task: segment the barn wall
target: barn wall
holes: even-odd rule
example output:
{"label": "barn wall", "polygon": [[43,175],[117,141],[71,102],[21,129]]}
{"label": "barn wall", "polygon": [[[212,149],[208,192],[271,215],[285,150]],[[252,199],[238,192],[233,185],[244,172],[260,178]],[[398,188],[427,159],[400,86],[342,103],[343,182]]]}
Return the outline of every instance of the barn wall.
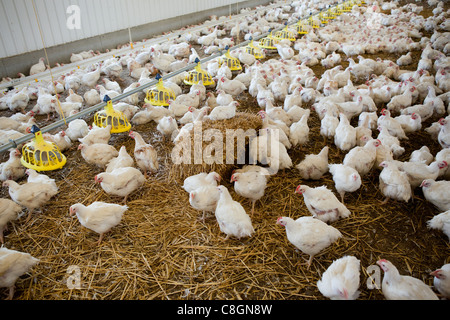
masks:
{"label": "barn wall", "polygon": [[[235,14],[242,8],[269,4],[268,0],[162,0],[34,0],[35,7],[32,0],[0,0],[0,77],[8,76],[15,77],[18,72],[28,73],[30,66],[38,61],[43,55],[43,44],[36,17],[37,13],[43,34],[44,41],[50,61],[64,63],[69,63],[70,53],[93,49],[103,51],[109,48],[113,48],[120,44],[128,42],[130,30],[132,40],[137,40],[191,24],[203,21],[211,15],[222,15]],[[72,4],[80,8],[80,28],[69,29],[66,24],[73,12],[65,12]]]}

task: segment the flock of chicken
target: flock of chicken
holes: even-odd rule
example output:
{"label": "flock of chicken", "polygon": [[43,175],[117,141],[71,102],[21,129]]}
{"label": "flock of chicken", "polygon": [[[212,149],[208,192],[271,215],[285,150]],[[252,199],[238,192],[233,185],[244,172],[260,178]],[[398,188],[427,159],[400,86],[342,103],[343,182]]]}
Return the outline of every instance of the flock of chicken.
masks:
{"label": "flock of chicken", "polygon": [[[201,84],[193,85],[186,94],[181,88],[185,73],[171,78],[163,83],[175,91],[176,97],[167,108],[148,104],[138,107],[144,93],[136,93],[115,104],[136,126],[155,121],[159,134],[177,144],[199,121],[217,121],[235,118],[239,95],[246,90],[257,100],[264,131],[249,144],[249,152],[262,163],[277,164],[279,169],[295,168],[303,180],[319,180],[328,171],[332,174],[339,200],[328,187],[297,186],[295,192],[302,195],[311,217],[280,217],[276,223],[285,227],[287,238],[294,246],[309,256],[308,268],[316,255],[343,236],[331,223],[352,215],[345,205],[345,194],[360,189],[362,178],[380,166],[379,187],[386,200],[410,201],[415,188],[422,188],[425,198],[441,212],[429,221],[429,227],[442,230],[450,239],[450,109],[445,110],[450,100],[449,20],[441,2],[430,0],[434,15],[426,19],[419,15],[422,7],[412,4],[399,6],[394,2],[373,3],[360,7],[355,5],[351,13],[342,15],[321,29],[309,28],[309,33],[293,42],[284,39],[277,44],[278,59],[274,57],[261,62],[240,48],[230,52],[245,66],[245,71],[236,75],[225,65],[214,59],[204,64],[205,69],[218,81],[214,91]],[[72,114],[100,102],[107,95],[111,98],[147,83],[158,73],[166,74],[192,63],[200,56],[190,43],[200,44],[207,55],[232,45],[241,32],[248,38],[281,26],[280,20],[296,21],[318,5],[313,1],[295,1],[278,8],[252,14],[233,23],[223,20],[222,27],[195,32],[186,31],[178,39],[103,61],[86,70],[75,70],[47,84],[9,91],[0,98],[0,109],[15,111],[15,115],[0,118],[1,139],[3,143],[21,136],[36,122],[35,115]],[[123,198],[123,205],[97,201],[89,205],[73,204],[70,209],[83,226],[100,234],[99,244],[104,234],[120,223],[127,208],[127,197],[143,186],[150,173],[158,170],[158,155],[154,147],[143,139],[140,133],[132,130],[128,135],[135,140],[134,158],[122,146],[119,151],[110,144],[111,127],[90,127],[82,118],[69,122],[67,130],[43,135],[65,151],[76,142],[84,160],[103,169],[94,179],[107,194]],[[42,207],[59,191],[53,178],[21,166],[19,149],[12,149],[8,160],[0,165],[0,177],[12,200],[0,199],[0,241],[4,243],[3,231],[9,222],[18,218],[25,206],[29,220],[34,210]],[[242,205],[233,199],[217,173],[211,172],[188,177],[182,186],[189,195],[190,206],[204,213],[213,211],[221,230],[228,237],[250,237],[255,231],[251,219]],[[356,257],[346,256],[333,262],[317,284],[321,294],[332,299],[354,299],[358,297],[360,262]],[[383,259],[377,262],[385,273],[382,289],[386,299],[437,299],[437,295],[421,280],[400,274],[392,263]],[[230,179],[237,194],[251,201],[253,215],[255,202],[262,198],[272,173],[260,165],[247,165],[234,171]],[[294,166],[287,150],[303,147],[309,140],[308,120],[312,111],[321,119],[320,135],[346,154],[341,164],[328,163],[328,145],[320,153],[306,155],[303,161]],[[39,260],[29,255],[2,247],[0,251],[0,287],[9,287],[11,299],[15,281]],[[406,151],[402,145],[408,138],[408,133],[421,130],[424,121],[437,114],[441,119],[425,129],[443,148],[434,156],[426,146],[413,152],[409,161],[395,160]],[[435,289],[444,297],[450,298],[450,264],[433,272]],[[397,61],[363,58],[364,53],[383,53],[403,54]],[[400,66],[411,64],[412,50],[423,50],[416,72],[404,70]],[[134,81],[123,90],[119,83],[125,66]],[[93,56],[93,51],[71,55],[71,63]],[[46,67],[43,60],[30,69],[30,75],[44,71]],[[320,77],[310,68],[318,63],[327,69]],[[260,149],[273,146],[279,151],[275,155]],[[349,63],[347,68],[341,67],[341,54],[345,55]],[[421,29],[434,33],[431,38],[422,37]],[[280,140],[267,139],[275,129]],[[375,27],[367,28],[374,16],[378,19]],[[32,110],[26,110],[31,100],[37,100]],[[27,183],[16,183],[27,174]],[[350,125],[353,118],[358,119],[357,127]],[[62,95],[67,95],[65,102],[58,102]],[[390,14],[381,13],[380,9],[391,10]],[[76,92],[87,87],[83,96]],[[269,146],[257,140],[268,141]],[[373,130],[380,132],[373,137]]]}

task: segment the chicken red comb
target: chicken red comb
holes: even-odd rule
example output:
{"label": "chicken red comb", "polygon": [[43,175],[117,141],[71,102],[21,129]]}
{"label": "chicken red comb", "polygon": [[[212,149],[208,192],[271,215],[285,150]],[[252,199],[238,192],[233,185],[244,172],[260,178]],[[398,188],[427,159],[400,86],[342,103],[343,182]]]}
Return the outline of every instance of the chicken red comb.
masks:
{"label": "chicken red comb", "polygon": [[279,223],[279,221],[284,217],[280,217],[277,219],[277,223]]}
{"label": "chicken red comb", "polygon": [[298,185],[296,188],[295,193],[301,193],[300,190],[302,186],[303,185]]}

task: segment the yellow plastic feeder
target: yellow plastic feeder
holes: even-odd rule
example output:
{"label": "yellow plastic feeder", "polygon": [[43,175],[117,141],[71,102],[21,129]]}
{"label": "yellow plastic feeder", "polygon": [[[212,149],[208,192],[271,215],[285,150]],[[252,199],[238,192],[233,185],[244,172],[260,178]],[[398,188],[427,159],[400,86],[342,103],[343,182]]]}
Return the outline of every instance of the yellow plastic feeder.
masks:
{"label": "yellow plastic feeder", "polygon": [[312,17],[308,18],[308,25],[309,25],[316,29],[319,28],[320,28],[320,23],[311,16]]}
{"label": "yellow plastic feeder", "polygon": [[193,85],[202,82],[204,86],[210,86],[215,85],[215,81],[214,81],[209,73],[201,68],[201,64],[199,59],[197,57],[195,61],[197,64],[197,66],[187,74],[183,82],[187,85]]}
{"label": "yellow plastic feeder", "polygon": [[292,41],[292,42],[296,41],[296,34],[290,30],[288,28],[287,23],[285,23],[286,27],[281,30],[276,32],[274,36],[275,39],[279,41],[286,39]]}
{"label": "yellow plastic feeder", "polygon": [[111,98],[106,94],[103,101],[108,103],[103,110],[97,112],[94,117],[94,124],[98,127],[105,127],[111,124],[111,133],[119,133],[128,131],[131,129],[131,125],[128,120],[126,116],[121,112],[114,109],[112,103]]}
{"label": "yellow plastic feeder", "polygon": [[307,28],[303,23],[299,21],[296,25],[296,30],[298,34],[306,34],[308,33],[308,29]]}
{"label": "yellow plastic feeder", "polygon": [[158,106],[167,106],[169,105],[168,100],[175,100],[176,96],[173,90],[164,86],[162,78],[160,74],[158,73],[155,78],[159,81],[158,82],[155,87],[151,88],[147,91],[146,98],[143,100],[147,103]]}
{"label": "yellow plastic feeder", "polygon": [[228,66],[229,69],[233,72],[241,71],[242,69],[239,59],[238,59],[234,57],[230,54],[230,51],[228,46],[224,47],[227,51],[224,55],[220,57],[218,61],[220,66],[224,63]]}
{"label": "yellow plastic feeder", "polygon": [[274,45],[278,44],[279,41],[273,37],[272,32],[270,32],[270,33],[267,37],[260,39],[259,46],[260,47],[265,49],[269,51],[272,51],[277,50],[277,47]]}
{"label": "yellow plastic feeder", "polygon": [[322,24],[328,24],[329,21],[328,20],[325,16],[324,14],[320,13],[318,16],[321,23]]}
{"label": "yellow plastic feeder", "polygon": [[30,142],[24,145],[22,148],[21,164],[27,168],[33,169],[37,171],[48,171],[60,169],[65,165],[67,159],[61,152],[57,145],[53,142],[45,141],[39,128],[35,125],[33,125],[30,132],[35,134],[35,138]]}
{"label": "yellow plastic feeder", "polygon": [[249,39],[251,40],[250,42],[245,48],[245,52],[246,52],[253,55],[256,59],[261,59],[265,57],[265,55],[264,53],[259,46],[255,46],[252,38]]}

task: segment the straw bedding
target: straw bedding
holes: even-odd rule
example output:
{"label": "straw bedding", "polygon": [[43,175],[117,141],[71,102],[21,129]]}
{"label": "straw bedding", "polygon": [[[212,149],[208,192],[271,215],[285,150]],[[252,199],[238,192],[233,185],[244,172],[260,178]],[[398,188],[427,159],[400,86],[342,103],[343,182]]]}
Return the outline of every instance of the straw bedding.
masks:
{"label": "straw bedding", "polygon": [[[121,223],[105,236],[101,244],[97,245],[98,235],[80,225],[76,218],[69,216],[69,206],[80,201],[86,205],[96,201],[120,203],[122,199],[107,195],[94,181],[94,176],[102,170],[85,163],[75,146],[67,152],[68,162],[64,168],[47,174],[58,182],[59,193],[26,224],[23,217],[11,224],[5,235],[6,248],[27,252],[42,261],[17,282],[15,299],[102,299],[107,300],[134,299],[324,299],[315,285],[332,261],[346,255],[353,255],[361,260],[361,299],[382,299],[381,290],[368,290],[366,283],[368,279],[367,268],[381,258],[390,259],[399,269],[400,273],[415,276],[432,286],[432,278],[428,273],[449,262],[449,245],[444,233],[427,229],[426,222],[438,213],[424,198],[420,188],[415,191],[413,202],[405,203],[389,201],[387,205],[379,206],[382,199],[378,186],[378,171],[374,170],[363,181],[363,186],[356,192],[346,194],[346,205],[352,213],[350,217],[338,221],[332,224],[343,233],[344,237],[318,255],[309,270],[302,264],[307,257],[292,246],[287,239],[284,228],[274,224],[280,215],[295,218],[309,214],[301,196],[294,194],[295,187],[302,183],[311,186],[325,185],[334,191],[332,176],[328,172],[320,181],[302,181],[295,169],[280,171],[269,180],[265,195],[256,205],[252,221],[256,231],[253,237],[240,240],[230,238],[226,242],[212,214],[204,221],[200,221],[201,213],[189,206],[188,195],[181,187],[183,176],[205,169],[214,169],[219,171],[233,198],[238,201],[250,212],[250,202],[236,195],[229,181],[232,165],[221,167],[175,167],[169,156],[174,144],[162,140],[154,123],[133,127],[158,150],[160,170],[150,177],[142,188],[130,195],[126,212]],[[289,150],[295,166],[306,154],[319,152],[325,144],[319,133],[320,121],[313,111],[308,122],[310,129],[310,141],[301,149]],[[424,131],[412,133],[405,145],[406,151],[400,160],[406,160],[411,152],[426,144],[434,155],[440,147]],[[261,125],[254,117],[259,109],[254,98],[247,94],[239,100],[241,115],[249,127],[256,128]],[[129,154],[133,153],[134,141],[124,133],[113,136],[110,143],[118,148],[124,144]],[[67,272],[72,265],[80,272],[80,288],[69,289],[68,282],[73,274]],[[333,143],[329,143],[329,163],[341,163],[344,155],[338,152]],[[232,123],[209,124],[205,121],[204,127],[216,127],[222,130]],[[0,296],[7,296],[7,289],[0,289]],[[3,188],[2,197],[10,198]],[[234,126],[243,125],[238,119]],[[436,120],[431,118],[424,126]]]}

